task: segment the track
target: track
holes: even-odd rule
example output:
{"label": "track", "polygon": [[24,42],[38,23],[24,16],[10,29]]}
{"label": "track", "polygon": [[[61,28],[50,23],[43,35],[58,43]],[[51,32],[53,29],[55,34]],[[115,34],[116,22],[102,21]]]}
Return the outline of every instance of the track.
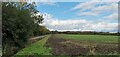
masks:
{"label": "track", "polygon": [[32,40],[41,39],[45,37],[46,36],[39,36],[29,39]]}

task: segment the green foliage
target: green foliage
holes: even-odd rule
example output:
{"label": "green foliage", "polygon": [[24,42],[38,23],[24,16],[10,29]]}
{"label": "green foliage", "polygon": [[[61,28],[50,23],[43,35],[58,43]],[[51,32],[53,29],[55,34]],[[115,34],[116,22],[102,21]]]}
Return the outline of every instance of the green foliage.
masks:
{"label": "green foliage", "polygon": [[3,56],[6,55],[11,55],[15,53],[19,50],[25,47],[25,45],[30,37],[32,36],[36,36],[41,35],[42,32],[40,32],[40,25],[38,24],[41,24],[43,20],[43,19],[42,15],[35,15],[39,12],[35,9],[35,3],[33,3],[29,4],[25,2],[25,4],[23,1],[22,5],[20,2],[14,2],[16,3],[10,2],[6,3],[8,2],[4,3],[3,2],[2,9],[2,14],[3,12],[2,19],[2,29],[3,35],[2,33],[3,38],[2,41],[3,39],[2,45],[3,43]]}
{"label": "green foliage", "polygon": [[42,35],[47,34],[51,33],[50,32],[45,26],[40,26],[40,29],[39,29]]}

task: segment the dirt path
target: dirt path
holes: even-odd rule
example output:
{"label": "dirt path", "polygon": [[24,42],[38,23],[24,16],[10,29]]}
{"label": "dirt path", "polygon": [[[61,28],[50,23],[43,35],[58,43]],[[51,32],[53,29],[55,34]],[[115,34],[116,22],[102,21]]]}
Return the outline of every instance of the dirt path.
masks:
{"label": "dirt path", "polygon": [[45,37],[46,36],[36,36],[38,37],[31,38],[29,39],[29,43],[33,43]]}
{"label": "dirt path", "polygon": [[31,40],[40,39],[46,36],[38,36],[30,39]]}

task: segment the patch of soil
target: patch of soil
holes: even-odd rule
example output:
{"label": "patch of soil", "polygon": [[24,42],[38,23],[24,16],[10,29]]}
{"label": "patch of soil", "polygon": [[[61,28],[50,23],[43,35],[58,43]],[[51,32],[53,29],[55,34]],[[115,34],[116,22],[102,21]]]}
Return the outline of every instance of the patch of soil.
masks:
{"label": "patch of soil", "polygon": [[[53,48],[52,54],[55,55],[84,55],[88,53],[89,51],[89,50],[81,46],[72,44],[72,43],[67,40],[66,40],[62,38],[60,38],[54,35],[52,35],[51,38],[48,39],[47,44],[51,47]],[[65,43],[63,45],[63,42],[67,42]]]}
{"label": "patch of soil", "polygon": [[114,44],[111,44],[107,45],[97,45],[95,48],[97,53],[106,54],[111,54],[118,53],[118,49],[119,51],[117,44],[115,45],[116,44],[112,45]]}
{"label": "patch of soil", "polygon": [[48,40],[46,44],[46,46],[52,48],[52,52],[50,52],[54,55],[68,55],[73,56],[71,55],[75,56],[76,54],[76,56],[87,55],[93,55],[100,54],[104,55],[109,54],[114,54],[118,52],[118,46],[119,45],[115,44],[110,43],[112,44],[108,43],[98,43],[88,42],[76,41],[68,39],[64,39],[60,36],[54,35],[52,35]]}

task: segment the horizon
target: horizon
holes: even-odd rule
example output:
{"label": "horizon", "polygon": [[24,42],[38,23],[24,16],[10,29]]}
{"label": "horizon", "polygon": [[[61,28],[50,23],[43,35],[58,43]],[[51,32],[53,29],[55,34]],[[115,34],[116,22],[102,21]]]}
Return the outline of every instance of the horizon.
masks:
{"label": "horizon", "polygon": [[[72,30],[49,30],[52,31],[64,32],[69,32],[67,31],[72,32],[103,32],[101,31],[95,31],[85,30],[79,31],[81,30],[76,31]],[[111,33],[119,33],[117,32],[108,32]],[[106,32],[105,31],[105,33],[106,33]]]}

